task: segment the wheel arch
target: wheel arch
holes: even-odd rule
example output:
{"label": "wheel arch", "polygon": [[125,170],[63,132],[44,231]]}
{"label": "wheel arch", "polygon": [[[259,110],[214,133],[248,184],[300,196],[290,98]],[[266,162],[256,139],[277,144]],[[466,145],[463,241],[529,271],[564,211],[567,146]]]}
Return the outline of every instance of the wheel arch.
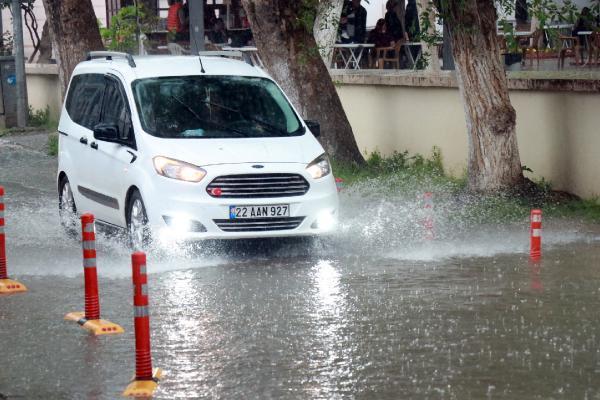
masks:
{"label": "wheel arch", "polygon": [[63,171],[60,171],[58,175],[56,185],[57,183],[57,189],[59,192],[60,194],[60,185],[62,181],[64,178],[68,179],[68,178],[67,174]]}

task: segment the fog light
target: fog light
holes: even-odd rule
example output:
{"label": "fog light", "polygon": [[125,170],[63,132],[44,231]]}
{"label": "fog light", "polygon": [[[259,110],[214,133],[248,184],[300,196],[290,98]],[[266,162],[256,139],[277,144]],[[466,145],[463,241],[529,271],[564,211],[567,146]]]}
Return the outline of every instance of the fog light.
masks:
{"label": "fog light", "polygon": [[335,217],[335,209],[330,211],[325,211],[321,212],[311,226],[312,229],[319,229],[327,231],[332,230],[335,226],[337,221]]}
{"label": "fog light", "polygon": [[177,216],[174,217],[170,216],[163,216],[164,221],[168,225],[170,229],[176,233],[197,232],[206,232],[204,225],[199,222],[185,217]]}

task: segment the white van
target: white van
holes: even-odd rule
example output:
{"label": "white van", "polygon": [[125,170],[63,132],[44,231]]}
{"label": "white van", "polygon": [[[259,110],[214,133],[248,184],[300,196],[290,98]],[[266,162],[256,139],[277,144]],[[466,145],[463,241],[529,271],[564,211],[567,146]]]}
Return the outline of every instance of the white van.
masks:
{"label": "white van", "polygon": [[136,57],[123,53],[93,52],[74,70],[59,123],[59,159],[57,180],[61,223],[72,230],[77,213],[92,212],[99,222],[126,229],[132,246],[138,249],[157,236],[182,240],[214,238],[248,238],[316,235],[333,230],[338,216],[338,196],[329,160],[315,136],[319,136],[319,125],[302,120],[278,85],[260,69],[240,61],[219,57],[197,56],[175,57],[158,56]]}

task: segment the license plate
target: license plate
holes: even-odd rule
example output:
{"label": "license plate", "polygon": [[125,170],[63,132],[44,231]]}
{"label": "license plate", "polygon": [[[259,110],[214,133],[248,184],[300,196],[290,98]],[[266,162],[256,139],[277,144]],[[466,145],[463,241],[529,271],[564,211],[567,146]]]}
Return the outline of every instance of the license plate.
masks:
{"label": "license plate", "polygon": [[251,206],[229,206],[229,218],[232,219],[267,218],[284,217],[290,217],[290,209],[289,204],[277,204],[279,205]]}

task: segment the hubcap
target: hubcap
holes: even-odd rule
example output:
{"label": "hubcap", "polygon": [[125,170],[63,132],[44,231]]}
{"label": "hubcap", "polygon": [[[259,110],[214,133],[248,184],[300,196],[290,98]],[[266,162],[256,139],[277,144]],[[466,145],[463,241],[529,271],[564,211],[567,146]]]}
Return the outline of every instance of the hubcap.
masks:
{"label": "hubcap", "polygon": [[139,199],[135,199],[131,207],[129,229],[130,237],[132,244],[135,249],[139,249],[143,246],[144,240],[144,235],[145,227],[147,222],[144,214],[143,205]]}

